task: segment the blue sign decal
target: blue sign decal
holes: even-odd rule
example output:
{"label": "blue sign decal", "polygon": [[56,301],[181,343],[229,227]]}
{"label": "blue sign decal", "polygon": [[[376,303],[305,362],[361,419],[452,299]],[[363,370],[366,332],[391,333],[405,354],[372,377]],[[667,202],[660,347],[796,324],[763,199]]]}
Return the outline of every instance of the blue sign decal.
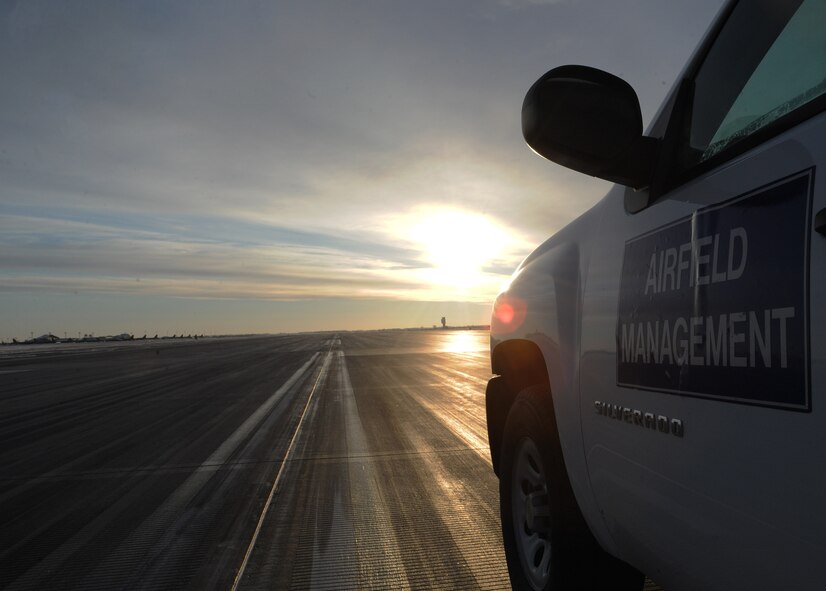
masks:
{"label": "blue sign decal", "polygon": [[808,331],[808,269],[810,205],[813,175],[811,169],[724,203],[696,211],[693,215],[625,242],[617,330],[617,386],[806,411],[810,409]]}

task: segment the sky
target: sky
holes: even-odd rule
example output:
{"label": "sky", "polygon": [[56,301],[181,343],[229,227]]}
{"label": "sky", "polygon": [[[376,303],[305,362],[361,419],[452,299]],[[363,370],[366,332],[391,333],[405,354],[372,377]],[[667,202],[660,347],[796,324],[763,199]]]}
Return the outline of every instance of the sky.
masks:
{"label": "sky", "polygon": [[601,68],[627,80],[639,94],[644,122],[648,123],[722,4],[721,0],[674,3],[660,0],[251,1],[241,2],[51,2],[6,0],[0,4],[0,328],[0,340],[44,334],[233,334],[433,326],[445,315],[449,325],[487,324],[492,300],[518,263],[537,245],[593,205],[608,191],[608,183],[567,170],[533,154],[521,138],[520,111],[525,92],[548,69],[573,62]]}

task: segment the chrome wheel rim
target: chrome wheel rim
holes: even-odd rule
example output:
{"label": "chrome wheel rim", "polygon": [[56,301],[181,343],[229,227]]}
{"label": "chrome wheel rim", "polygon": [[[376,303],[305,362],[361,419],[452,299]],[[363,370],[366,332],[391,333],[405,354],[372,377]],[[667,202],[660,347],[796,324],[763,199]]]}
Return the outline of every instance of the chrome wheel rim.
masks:
{"label": "chrome wheel rim", "polygon": [[525,438],[519,444],[513,469],[511,484],[511,499],[513,528],[522,569],[533,588],[539,590],[545,587],[549,579],[551,558],[550,527],[550,502],[547,490],[547,477],[538,448],[531,439]]}

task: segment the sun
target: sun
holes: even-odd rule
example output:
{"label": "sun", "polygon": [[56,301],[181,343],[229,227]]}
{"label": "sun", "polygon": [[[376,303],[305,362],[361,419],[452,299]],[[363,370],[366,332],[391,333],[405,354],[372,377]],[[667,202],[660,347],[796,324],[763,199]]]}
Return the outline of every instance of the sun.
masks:
{"label": "sun", "polygon": [[502,254],[508,243],[507,233],[488,218],[482,215],[458,210],[442,209],[431,209],[426,212],[419,212],[417,221],[410,226],[410,237],[422,249],[424,257],[429,266],[432,284],[448,286],[461,290],[468,289],[488,281],[484,268]]}

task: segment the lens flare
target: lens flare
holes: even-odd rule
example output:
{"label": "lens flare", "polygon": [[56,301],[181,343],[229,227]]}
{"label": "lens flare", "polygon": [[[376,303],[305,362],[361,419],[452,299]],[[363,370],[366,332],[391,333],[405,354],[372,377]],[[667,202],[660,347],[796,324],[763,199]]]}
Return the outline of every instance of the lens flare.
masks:
{"label": "lens flare", "polygon": [[514,296],[503,293],[495,300],[491,323],[491,328],[492,332],[501,332],[506,333],[515,331],[521,327],[525,320],[527,309],[525,302]]}

